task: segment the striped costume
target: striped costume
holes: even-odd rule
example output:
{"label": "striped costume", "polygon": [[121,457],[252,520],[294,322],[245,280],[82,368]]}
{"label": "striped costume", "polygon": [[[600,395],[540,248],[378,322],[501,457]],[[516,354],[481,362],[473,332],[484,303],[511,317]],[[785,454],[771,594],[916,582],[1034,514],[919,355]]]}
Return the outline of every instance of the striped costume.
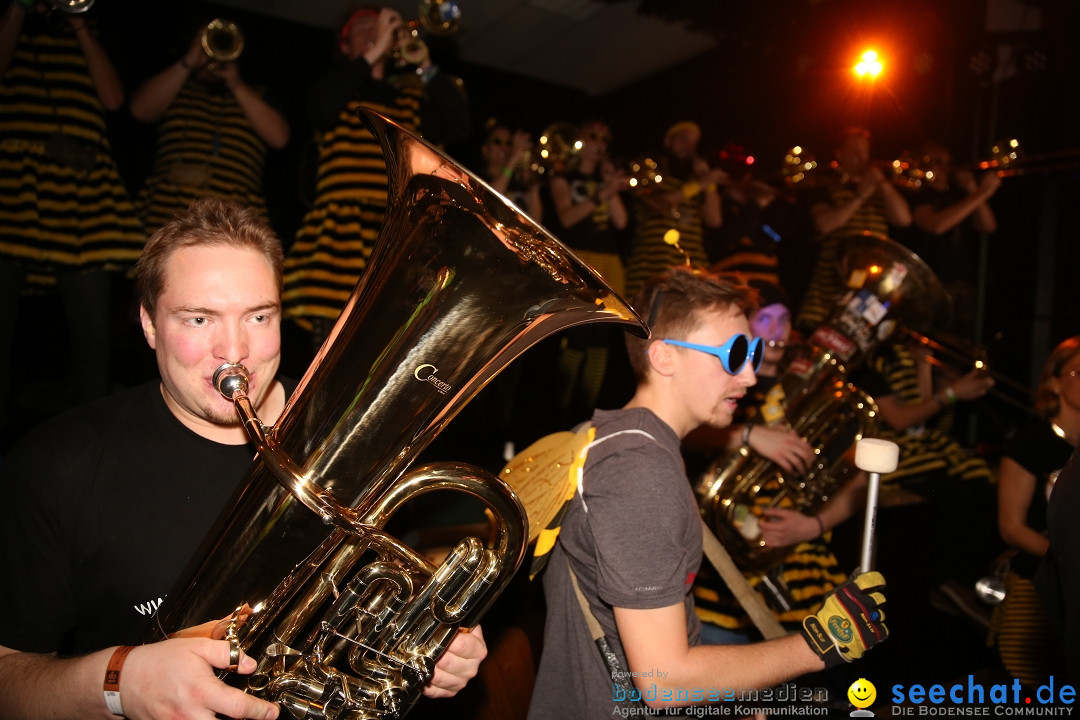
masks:
{"label": "striped costume", "polygon": [[[743,575],[772,609],[775,618],[791,630],[799,629],[804,618],[820,609],[825,595],[847,579],[837,558],[827,544],[831,533],[794,545],[778,565],[765,572],[747,571]],[[704,563],[694,584],[695,610],[700,620],[731,631],[754,633],[754,627],[748,615],[726,586],[723,580],[711,566]],[[782,412],[783,395],[775,377],[762,376],[756,386],[749,389],[743,414],[736,422],[752,421],[763,414],[768,417],[771,413],[765,406],[773,406],[773,412]],[[767,574],[774,585],[786,588],[785,599],[790,607],[784,610],[769,600],[770,592],[762,583]],[[764,488],[754,499],[758,506],[770,506],[775,493]],[[776,505],[793,510],[793,504],[789,497]]]}
{"label": "striped costume", "polygon": [[[801,331],[810,333],[828,317],[844,288],[839,268],[844,237],[869,234],[881,237],[889,237],[890,227],[886,219],[885,198],[878,190],[858,208],[844,227],[818,240],[818,254],[803,301],[793,325]],[[812,204],[825,203],[838,207],[852,200],[858,189],[854,184],[841,182],[840,176],[835,176],[833,180],[821,188],[815,188],[812,192],[820,194],[810,200]]]}
{"label": "striped costume", "polygon": [[[665,202],[658,198],[656,204],[649,199],[636,198],[634,223],[635,235],[626,269],[627,283],[626,290],[628,298],[633,296],[647,280],[666,271],[674,266],[685,266],[686,258],[674,246],[665,243],[665,234],[673,229],[677,230],[679,247],[688,255],[692,266],[700,268],[708,267],[708,258],[704,244],[701,209],[704,193],[699,192],[683,200],[675,208],[662,211],[658,205]],[[671,175],[665,175],[661,187],[663,193],[681,190],[688,182]]]}
{"label": "striped costume", "polygon": [[[50,31],[35,32],[32,26],[40,19],[32,15],[26,20],[11,63],[0,82],[0,264],[22,267],[30,285],[52,285],[58,272],[128,271],[138,258],[146,237],[110,152],[104,110],[89,75],[87,63],[72,30],[66,23]],[[62,157],[75,158],[62,165]]]}
{"label": "striped costume", "polygon": [[[896,442],[901,450],[897,470],[881,477],[883,491],[890,487],[902,487],[923,482],[929,477],[944,476],[951,480],[980,481],[992,482],[992,474],[985,461],[971,454],[949,435],[954,415],[950,407],[937,417],[935,425],[898,432],[883,424],[878,436]],[[855,382],[873,396],[895,395],[901,404],[913,404],[923,401],[918,383],[916,358],[904,344],[895,343],[879,347],[870,361],[870,371],[864,382]]]}
{"label": "striped costume", "polygon": [[266,203],[262,193],[262,182],[268,148],[256,133],[233,94],[223,85],[211,85],[192,78],[182,88],[166,112],[157,130],[157,147],[153,169],[138,199],[138,209],[149,234],[167,222],[177,213],[186,210],[193,199],[208,196],[226,198],[266,213]]}
{"label": "striped costume", "polygon": [[[366,266],[382,226],[388,192],[386,172],[381,147],[356,113],[361,106],[376,111],[409,130],[421,131],[431,143],[459,141],[468,134],[468,111],[457,79],[435,71],[424,84],[415,74],[406,74],[402,82],[390,82],[371,77],[369,65],[361,59],[344,64],[317,84],[313,96],[341,93],[343,87],[348,94],[339,104],[324,101],[320,107],[324,115],[318,137],[318,164],[314,205],[307,213],[286,259],[283,300],[285,315],[307,329],[336,320]],[[335,108],[326,122],[327,105]]]}
{"label": "striped costume", "polygon": [[[802,620],[819,610],[826,595],[847,579],[836,557],[825,542],[825,537],[794,545],[779,566],[769,571],[775,584],[777,578],[783,582],[790,608],[786,610],[773,609],[774,617],[788,629],[793,631],[801,627]],[[711,567],[703,565],[694,586],[695,610],[700,620],[733,631],[753,633],[754,627],[747,614]],[[765,600],[771,593],[762,586],[764,574],[746,573],[747,581]]]}

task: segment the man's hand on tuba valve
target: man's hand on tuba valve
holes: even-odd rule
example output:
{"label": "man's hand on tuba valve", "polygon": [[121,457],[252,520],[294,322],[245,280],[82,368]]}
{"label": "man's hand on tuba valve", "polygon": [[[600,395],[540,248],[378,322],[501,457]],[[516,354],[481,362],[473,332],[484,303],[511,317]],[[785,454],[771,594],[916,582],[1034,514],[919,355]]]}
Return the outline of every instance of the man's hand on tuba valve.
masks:
{"label": "man's hand on tuba valve", "polygon": [[772,548],[787,547],[819,537],[822,533],[822,526],[816,516],[810,515],[788,508],[772,508],[765,511],[759,523],[759,529],[766,544]]}
{"label": "man's hand on tuba valve", "polygon": [[[227,685],[216,676],[216,670],[227,668],[230,663],[230,644],[226,641],[190,637],[169,639],[139,646],[133,649],[124,663],[119,680],[119,692],[125,716],[133,720],[205,718],[208,712],[234,718],[247,718],[251,720],[274,720],[279,714],[278,706]],[[256,661],[248,655],[241,654],[238,673],[249,674],[256,669]]]}
{"label": "man's hand on tuba valve", "polygon": [[424,696],[431,698],[442,698],[455,696],[477,674],[480,664],[487,654],[487,648],[480,625],[468,630],[460,629],[456,636],[435,666],[435,671],[431,681],[423,690]]}
{"label": "man's hand on tuba valve", "polygon": [[773,427],[761,425],[753,425],[747,439],[751,448],[775,463],[787,472],[806,472],[815,459],[814,449],[793,429],[786,427]]}

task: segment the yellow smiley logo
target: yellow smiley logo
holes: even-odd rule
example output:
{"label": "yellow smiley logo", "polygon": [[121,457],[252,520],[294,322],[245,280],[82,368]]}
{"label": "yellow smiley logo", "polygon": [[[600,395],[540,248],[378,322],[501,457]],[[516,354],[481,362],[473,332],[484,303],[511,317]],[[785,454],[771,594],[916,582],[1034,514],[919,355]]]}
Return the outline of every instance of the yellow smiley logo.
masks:
{"label": "yellow smiley logo", "polygon": [[847,694],[849,700],[854,707],[861,709],[865,709],[872,705],[876,699],[876,688],[871,682],[861,677],[849,687]]}

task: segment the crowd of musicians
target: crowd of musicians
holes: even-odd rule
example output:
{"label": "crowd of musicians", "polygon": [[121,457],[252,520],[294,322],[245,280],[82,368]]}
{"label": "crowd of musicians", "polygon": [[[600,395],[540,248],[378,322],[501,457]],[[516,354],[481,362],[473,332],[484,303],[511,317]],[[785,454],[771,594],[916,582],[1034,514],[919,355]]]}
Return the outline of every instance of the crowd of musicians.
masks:
{"label": "crowd of musicians", "polygon": [[[644,434],[659,451],[611,444],[588,462],[608,463],[596,487],[611,481],[623,451],[662,477],[685,474],[693,488],[736,455],[764,458],[787,485],[768,484],[750,501],[753,529],[739,528],[781,553],[740,573],[754,592],[742,598],[708,565],[685,567],[692,644],[755,646],[763,637],[749,602],[813,648],[796,676],[823,669],[839,697],[858,676],[927,683],[982,670],[1035,688],[1049,677],[1068,678],[1066,648],[1032,581],[1048,548],[1046,515],[1050,490],[1080,439],[1080,339],[1068,338],[1050,353],[1029,407],[1001,447],[979,455],[967,430],[995,386],[994,375],[938,355],[928,334],[970,346],[977,337],[981,286],[974,258],[979,237],[996,231],[992,201],[1002,179],[956,164],[942,143],[916,138],[904,169],[875,159],[870,129],[838,126],[833,144],[812,166],[797,159],[763,172],[753,150],[731,142],[706,155],[714,130],[677,116],[653,147],[615,151],[614,120],[597,115],[526,128],[499,117],[473,128],[462,81],[443,72],[421,43],[407,47],[398,13],[366,5],[348,14],[335,38],[339,65],[311,82],[307,108],[319,147],[312,201],[295,237],[284,238],[276,271],[282,288],[280,320],[297,334],[284,367],[300,374],[315,355],[365,270],[382,228],[387,192],[380,147],[356,111],[369,107],[437,145],[476,148],[463,164],[575,252],[667,339],[640,346],[609,325],[562,331],[494,380],[430,450],[485,465],[495,472],[537,439],[587,423],[603,432]],[[177,221],[206,198],[225,200],[225,210],[201,209],[208,229],[232,211],[258,232],[268,213],[262,189],[267,155],[295,140],[271,93],[245,82],[235,58],[216,58],[200,25],[180,56],[127,93],[97,36],[93,14],[64,14],[31,0],[12,0],[0,18],[0,422],[5,452],[29,430],[19,415],[17,320],[21,296],[59,293],[71,351],[71,398],[82,404],[120,392],[113,348],[116,289],[147,269],[144,244],[194,229]],[[873,435],[899,445],[899,467],[883,477],[876,566],[887,579],[889,630],[876,617],[858,629],[890,642],[849,668],[871,646],[815,648],[813,624],[847,592],[876,607],[884,604],[876,573],[851,574],[857,565],[868,479],[848,463],[834,488],[805,502],[789,489],[826,453],[850,455],[844,436],[810,442],[790,410],[786,379],[814,362],[826,326],[871,268],[857,265],[852,248],[882,247],[895,272],[926,289],[909,316],[882,298],[857,296],[862,318],[891,311],[900,324],[867,321],[873,336],[840,378],[876,409]],[[111,152],[105,118],[126,105],[135,119],[158,128],[152,171],[141,188],[128,189]],[[87,653],[115,643],[101,627],[81,636],[59,625],[79,615],[54,597],[47,606],[62,619],[44,640],[0,628],[0,673],[13,671],[9,646],[30,652]],[[714,388],[733,409],[720,422],[712,407],[676,412],[655,392],[665,386],[693,405],[691,363],[719,358],[730,384]],[[617,606],[604,630],[624,636],[615,654],[639,669],[670,650],[645,638],[657,615],[640,615]],[[620,528],[570,510],[554,565],[562,573],[592,531],[615,543],[647,528]],[[141,327],[164,375],[178,372],[153,304],[168,287],[141,288]],[[567,680],[551,664],[579,662],[545,655],[532,717],[573,717],[552,689]],[[633,577],[605,578],[611,567],[585,564],[585,592],[634,595]],[[450,655],[466,659],[442,694],[455,694],[473,674],[484,652],[455,644]],[[583,619],[551,604],[572,597],[561,584],[548,592],[548,609],[571,629]],[[806,651],[800,641],[756,656],[763,664]],[[555,639],[550,626],[543,642],[569,655],[588,643]],[[732,676],[768,686],[792,674],[738,674]],[[27,471],[27,453],[46,453],[39,439],[16,457],[14,473]],[[635,512],[597,493],[589,502],[615,512]],[[15,534],[4,535],[3,562],[13,564]],[[33,507],[36,530],[48,525],[43,507]],[[717,357],[691,360],[678,353],[699,350]],[[151,718],[161,708],[138,706],[135,715]],[[11,601],[3,611],[27,611],[27,602]],[[85,711],[88,705],[61,705],[60,714]],[[678,314],[711,319],[688,326]]]}

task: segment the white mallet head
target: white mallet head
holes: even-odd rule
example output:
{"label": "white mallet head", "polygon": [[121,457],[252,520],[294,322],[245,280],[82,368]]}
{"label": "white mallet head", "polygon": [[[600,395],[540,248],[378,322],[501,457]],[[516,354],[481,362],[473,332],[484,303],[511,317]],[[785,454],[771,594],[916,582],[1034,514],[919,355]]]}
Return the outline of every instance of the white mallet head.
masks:
{"label": "white mallet head", "polygon": [[855,465],[863,471],[884,474],[892,472],[897,468],[899,457],[899,448],[897,444],[888,440],[872,438],[864,438],[857,441],[855,453]]}

